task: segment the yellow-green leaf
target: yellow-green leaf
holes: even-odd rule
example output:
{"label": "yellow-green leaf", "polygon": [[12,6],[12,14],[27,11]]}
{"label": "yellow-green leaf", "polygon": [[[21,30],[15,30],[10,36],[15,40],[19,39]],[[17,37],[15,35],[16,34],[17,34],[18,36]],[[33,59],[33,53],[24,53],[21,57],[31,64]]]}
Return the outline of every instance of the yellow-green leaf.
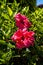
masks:
{"label": "yellow-green leaf", "polygon": [[7,7],[8,13],[10,16],[14,13],[13,12],[10,7]]}
{"label": "yellow-green leaf", "polygon": [[9,16],[7,14],[3,13],[2,12],[2,17],[6,18],[4,19],[9,19]]}

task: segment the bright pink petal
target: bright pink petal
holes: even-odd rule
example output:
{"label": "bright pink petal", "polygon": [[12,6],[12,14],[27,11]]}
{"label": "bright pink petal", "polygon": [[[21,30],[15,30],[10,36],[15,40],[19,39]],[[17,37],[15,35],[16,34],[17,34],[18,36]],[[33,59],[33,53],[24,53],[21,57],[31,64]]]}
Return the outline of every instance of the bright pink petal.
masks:
{"label": "bright pink petal", "polygon": [[26,39],[24,41],[25,48],[28,47],[30,47],[30,40]]}
{"label": "bright pink petal", "polygon": [[21,49],[24,48],[24,44],[22,39],[21,41],[20,41],[16,43],[16,47],[17,49]]}
{"label": "bright pink petal", "polygon": [[34,39],[32,38],[25,39],[27,38],[25,38],[23,42],[24,42],[25,49],[27,47],[28,49],[29,47],[34,45]]}
{"label": "bright pink petal", "polygon": [[21,31],[20,29],[16,31],[11,38],[13,41],[17,41],[21,39],[22,35],[23,35],[22,30]]}
{"label": "bright pink petal", "polygon": [[24,35],[24,37],[28,38],[26,37],[30,37],[34,36],[35,33],[32,31],[27,32],[29,31],[27,31],[23,33]]}

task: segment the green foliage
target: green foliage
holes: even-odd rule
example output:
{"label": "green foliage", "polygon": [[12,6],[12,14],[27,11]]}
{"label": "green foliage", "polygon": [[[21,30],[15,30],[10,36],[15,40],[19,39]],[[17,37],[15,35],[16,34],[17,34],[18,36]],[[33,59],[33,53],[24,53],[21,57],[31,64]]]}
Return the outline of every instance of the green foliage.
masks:
{"label": "green foliage", "polygon": [[29,6],[29,8],[30,10],[34,10],[34,8],[36,5],[36,0],[30,0],[32,1],[28,0],[18,0],[16,1],[20,2],[20,6],[25,7],[25,6]]}
{"label": "green foliage", "polygon": [[31,14],[30,14],[29,18],[30,16],[30,21],[32,22],[32,26],[31,30],[35,31],[36,32],[36,36],[37,38],[36,39],[37,41],[40,45],[43,44],[43,7],[42,9],[38,8],[40,9],[34,10],[36,11]]}
{"label": "green foliage", "polygon": [[[19,5],[15,2],[17,1],[13,1],[16,3],[11,4],[13,3],[9,4],[11,3],[6,3],[6,0],[1,1],[3,0],[0,1],[1,6],[0,11],[0,17],[1,15],[0,20],[0,64],[4,64],[8,65],[9,63],[10,58],[11,59],[13,53],[12,49],[16,48],[15,47],[15,45],[11,40],[11,35],[17,30],[17,26],[16,28],[15,23],[13,17],[16,12],[17,14],[18,8],[17,10],[18,6]],[[7,5],[6,6],[6,4],[7,4]],[[9,7],[10,6],[12,7]],[[13,7],[14,7],[14,8],[13,9]],[[14,11],[14,12],[13,13],[13,11]]]}
{"label": "green foliage", "polygon": [[[33,6],[34,6],[36,1],[34,0],[28,1],[30,0],[25,1],[27,0],[23,1],[25,0],[17,1],[19,0],[13,0],[13,2],[12,3],[8,2],[6,1],[8,0],[0,0],[0,65],[3,64],[9,65],[9,64],[11,60],[11,58],[20,57],[26,57],[28,60],[28,65],[37,65],[37,63],[38,62],[39,62],[40,57],[42,57],[43,59],[43,8],[41,9],[39,8],[34,11],[35,12],[29,11],[31,10],[29,9],[34,10]],[[12,16],[16,16],[14,15],[18,13],[19,12],[27,16],[32,23],[32,25],[30,29],[28,30],[33,30],[35,33],[35,43],[34,47],[26,48],[27,49],[22,49],[21,51],[16,49],[15,47],[15,43],[13,41],[12,43],[11,37],[13,33],[17,30],[17,28],[15,24],[14,17]],[[12,61],[11,65],[13,65],[14,62]],[[40,63],[38,63],[39,64],[40,65]],[[42,63],[41,65],[42,65],[43,65]]]}

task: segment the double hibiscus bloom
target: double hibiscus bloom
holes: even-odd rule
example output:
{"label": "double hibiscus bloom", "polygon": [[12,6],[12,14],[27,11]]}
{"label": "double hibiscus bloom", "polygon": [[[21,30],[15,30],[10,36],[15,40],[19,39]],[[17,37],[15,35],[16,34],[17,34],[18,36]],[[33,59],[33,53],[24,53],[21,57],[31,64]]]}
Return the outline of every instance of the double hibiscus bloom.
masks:
{"label": "double hibiscus bloom", "polygon": [[28,31],[27,29],[31,26],[31,24],[26,16],[23,15],[19,13],[13,18],[15,18],[16,24],[16,25],[19,29],[15,32],[14,33],[12,37],[11,36],[12,41],[16,42],[16,48],[18,49],[27,48],[34,45],[34,34],[36,34],[32,31]]}

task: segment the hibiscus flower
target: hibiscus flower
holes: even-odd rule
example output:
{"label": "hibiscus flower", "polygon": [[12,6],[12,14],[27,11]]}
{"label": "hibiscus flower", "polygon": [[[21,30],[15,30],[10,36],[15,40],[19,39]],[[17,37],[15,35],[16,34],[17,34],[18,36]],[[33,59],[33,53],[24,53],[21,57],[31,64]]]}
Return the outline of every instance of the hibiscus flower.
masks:
{"label": "hibiscus flower", "polygon": [[15,43],[16,41],[16,48],[20,49],[29,47],[34,45],[34,39],[35,41],[34,37],[34,33],[35,34],[33,31],[29,31],[29,32],[26,30],[22,30],[20,29],[16,31],[11,38]]}
{"label": "hibiscus flower", "polygon": [[26,16],[19,13],[17,14],[16,14],[14,18],[16,22],[16,26],[20,29],[22,29],[26,28],[26,29],[30,27],[31,25],[31,24]]}

